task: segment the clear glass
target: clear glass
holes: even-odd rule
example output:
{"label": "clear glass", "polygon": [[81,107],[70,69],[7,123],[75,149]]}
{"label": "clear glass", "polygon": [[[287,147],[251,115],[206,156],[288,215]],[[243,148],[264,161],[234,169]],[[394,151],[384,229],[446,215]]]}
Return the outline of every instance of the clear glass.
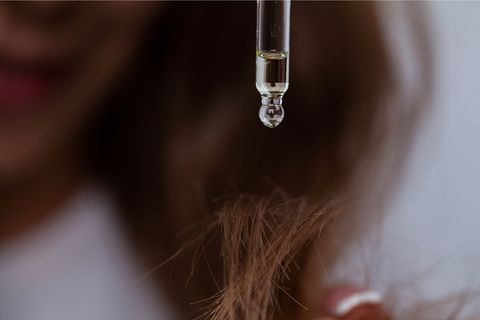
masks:
{"label": "clear glass", "polygon": [[290,42],[290,0],[275,1],[263,0],[257,0],[257,28],[256,73],[256,86],[262,98],[262,105],[260,109],[259,116],[263,124],[271,128],[275,127],[283,120],[284,114],[284,110],[282,104],[282,99],[289,86],[289,64]]}
{"label": "clear glass", "polygon": [[276,54],[264,54],[257,51],[256,64],[256,85],[259,92],[262,97],[282,98],[289,85],[289,59],[288,52]]}
{"label": "clear glass", "polygon": [[290,0],[270,1],[272,0],[257,0],[257,43],[256,50],[265,53],[278,53],[290,51]]}

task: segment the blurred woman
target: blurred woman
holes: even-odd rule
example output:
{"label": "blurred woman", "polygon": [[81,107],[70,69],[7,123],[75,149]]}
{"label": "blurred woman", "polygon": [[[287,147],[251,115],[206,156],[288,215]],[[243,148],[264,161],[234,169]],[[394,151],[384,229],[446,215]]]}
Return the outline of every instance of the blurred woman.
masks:
{"label": "blurred woman", "polygon": [[[257,116],[260,100],[252,81],[255,16],[254,2],[215,2],[201,3],[167,2],[5,2],[0,5],[0,239],[2,245],[0,273],[0,319],[114,318],[119,319],[181,318],[195,310],[194,317],[261,319],[339,317],[346,319],[386,319],[392,317],[373,297],[339,314],[338,306],[346,297],[369,290],[326,281],[323,270],[333,268],[344,248],[361,239],[359,229],[370,227],[377,215],[360,210],[367,203],[378,205],[387,191],[384,171],[394,175],[428,91],[429,74],[428,43],[417,46],[424,86],[419,95],[399,103],[398,86],[375,3],[294,2],[292,25],[291,87],[284,100],[287,117],[276,130],[264,129]],[[166,261],[170,263],[130,286],[144,271]],[[31,260],[33,252],[44,252],[61,243],[59,249]],[[96,283],[77,290],[91,275]],[[73,272],[79,263],[86,268],[80,273]],[[158,291],[149,286],[155,281]]]}

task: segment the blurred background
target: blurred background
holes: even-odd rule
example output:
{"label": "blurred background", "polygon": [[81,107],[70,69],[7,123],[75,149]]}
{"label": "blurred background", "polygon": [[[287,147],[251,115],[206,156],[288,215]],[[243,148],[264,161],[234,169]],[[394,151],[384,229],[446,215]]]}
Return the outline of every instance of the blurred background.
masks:
{"label": "blurred background", "polygon": [[466,289],[478,289],[480,282],[480,175],[480,44],[480,2],[432,1],[423,3],[430,18],[434,63],[434,87],[431,113],[426,118],[419,131],[396,197],[392,204],[382,232],[382,256],[385,264],[382,269],[391,281],[410,281],[414,278],[421,294],[432,299]]}

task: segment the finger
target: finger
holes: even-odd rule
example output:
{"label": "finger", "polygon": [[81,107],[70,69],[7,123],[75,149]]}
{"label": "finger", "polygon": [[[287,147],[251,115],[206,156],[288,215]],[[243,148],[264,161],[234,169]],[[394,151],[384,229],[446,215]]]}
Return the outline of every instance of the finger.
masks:
{"label": "finger", "polygon": [[339,319],[344,320],[387,320],[386,315],[381,305],[362,305],[352,309],[350,312],[339,318]]}
{"label": "finger", "polygon": [[376,291],[352,287],[344,287],[332,291],[327,297],[325,306],[328,313],[336,319],[349,320],[386,320],[387,318],[381,303],[381,295]]}

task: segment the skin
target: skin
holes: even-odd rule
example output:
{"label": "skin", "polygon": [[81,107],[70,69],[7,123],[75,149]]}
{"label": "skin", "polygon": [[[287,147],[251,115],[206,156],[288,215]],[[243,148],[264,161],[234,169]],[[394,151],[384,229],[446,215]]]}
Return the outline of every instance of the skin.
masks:
{"label": "skin", "polygon": [[0,242],[21,235],[48,218],[73,192],[87,174],[82,156],[82,140],[89,123],[102,108],[101,101],[112,87],[132,58],[148,22],[161,5],[157,2],[42,2],[0,2],[0,55],[8,57],[10,63],[25,65],[36,61],[60,63],[66,72],[47,96],[38,98],[20,106],[0,102]]}
{"label": "skin", "polygon": [[[162,5],[158,2],[72,2],[40,1],[36,2],[0,2],[0,57],[6,57],[6,64],[27,65],[33,61],[60,63],[66,71],[61,80],[48,94],[17,106],[13,103],[0,102],[0,244],[22,236],[35,228],[50,217],[69,198],[89,175],[85,163],[83,138],[88,130],[89,124],[102,109],[102,100],[113,88],[117,80],[135,55],[135,51],[149,22]],[[385,316],[380,305],[359,307],[347,315],[344,320],[384,320]]]}

